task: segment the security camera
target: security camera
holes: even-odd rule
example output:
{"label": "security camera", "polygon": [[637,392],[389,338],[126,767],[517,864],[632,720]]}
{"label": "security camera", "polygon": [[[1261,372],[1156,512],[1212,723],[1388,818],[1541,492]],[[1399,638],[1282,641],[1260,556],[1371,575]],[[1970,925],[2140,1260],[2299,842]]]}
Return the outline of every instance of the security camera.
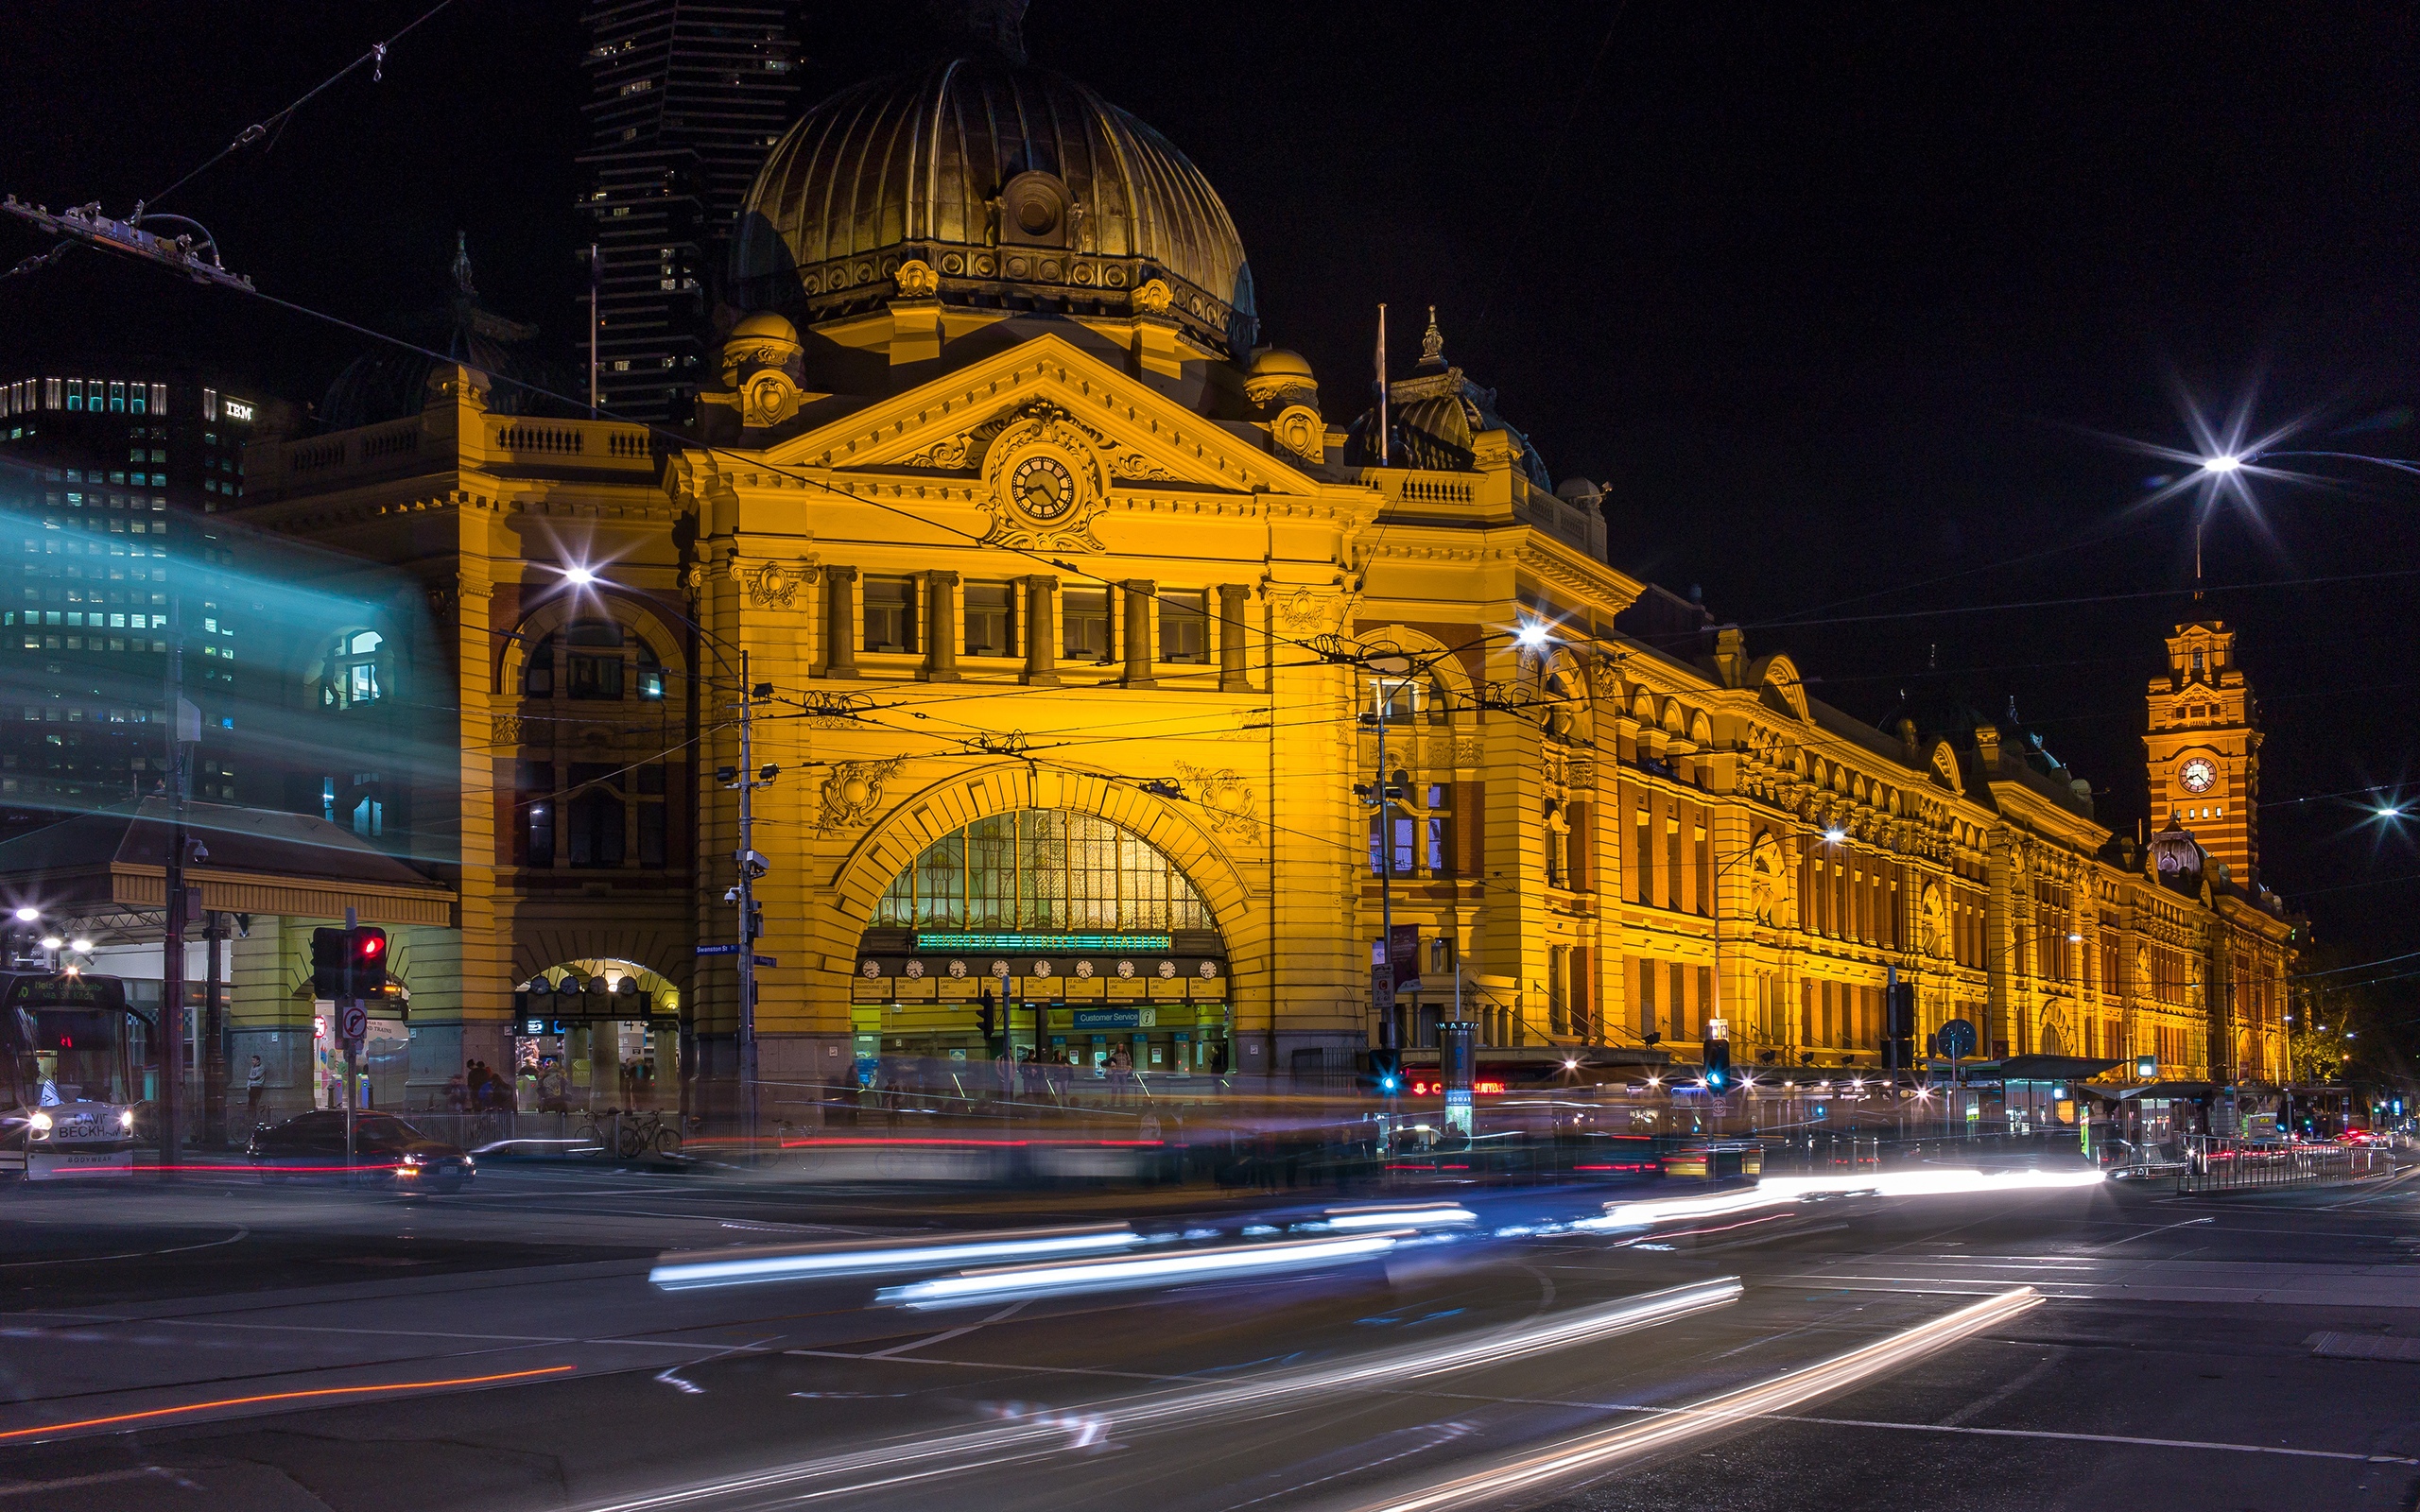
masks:
{"label": "security camera", "polygon": [[751,879],[760,878],[769,872],[769,863],[758,852],[752,849],[744,851],[740,861],[741,868]]}
{"label": "security camera", "polygon": [[209,852],[205,845],[198,839],[190,841],[188,853],[190,862],[196,864],[206,862],[209,858]]}
{"label": "security camera", "polygon": [[736,904],[740,900],[740,888],[735,885],[726,889],[723,900],[726,903]]}

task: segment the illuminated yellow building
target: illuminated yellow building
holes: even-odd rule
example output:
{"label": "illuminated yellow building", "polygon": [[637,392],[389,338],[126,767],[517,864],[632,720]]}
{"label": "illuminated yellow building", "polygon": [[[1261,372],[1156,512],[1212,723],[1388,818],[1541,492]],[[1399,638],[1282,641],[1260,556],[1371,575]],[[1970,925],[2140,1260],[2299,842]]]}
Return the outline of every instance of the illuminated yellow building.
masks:
{"label": "illuminated yellow building", "polygon": [[[742,215],[733,281],[757,309],[735,326],[695,440],[653,442],[638,426],[496,414],[477,372],[441,369],[424,414],[251,454],[248,519],[416,576],[434,627],[329,626],[326,652],[296,675],[325,687],[359,629],[384,633],[392,709],[320,700],[365,734],[458,703],[459,766],[418,782],[413,845],[461,886],[461,925],[411,983],[429,1078],[468,1054],[503,1058],[518,985],[602,963],[678,1000],[694,1037],[692,1074],[730,1071],[737,1019],[735,961],[695,951],[733,940],[740,655],[754,701],[755,848],[765,858],[758,1025],[767,1079],[829,1083],[886,1049],[986,1059],[978,1020],[988,992],[1021,1047],[1040,1032],[1086,1062],[1125,1048],[1142,1069],[1332,1078],[1374,1042],[1373,962],[1384,891],[1423,942],[1400,1032],[1417,1047],[1457,1001],[1495,1059],[1652,1063],[1650,1035],[1685,1062],[1718,1016],[1745,1065],[1877,1065],[1888,972],[1917,985],[1921,1036],[1963,1016],[1987,1055],[2157,1056],[2164,1077],[2275,1079],[2290,925],[2253,881],[2250,710],[2232,659],[2154,683],[2151,762],[2164,785],[2208,733],[2227,816],[2135,844],[2096,822],[2089,792],[2017,726],[1927,692],[1877,730],[1812,700],[1790,657],[1610,566],[1595,490],[1564,483],[1449,357],[1436,318],[1378,419],[1327,416],[1303,359],[1261,343],[1244,246],[1213,189],[1168,141],[1079,84],[1011,56],[973,56],[853,89],[811,112],[775,146]],[[2183,627],[2192,658],[2228,645],[2221,627]],[[1381,821],[1361,792],[1395,794]]]}

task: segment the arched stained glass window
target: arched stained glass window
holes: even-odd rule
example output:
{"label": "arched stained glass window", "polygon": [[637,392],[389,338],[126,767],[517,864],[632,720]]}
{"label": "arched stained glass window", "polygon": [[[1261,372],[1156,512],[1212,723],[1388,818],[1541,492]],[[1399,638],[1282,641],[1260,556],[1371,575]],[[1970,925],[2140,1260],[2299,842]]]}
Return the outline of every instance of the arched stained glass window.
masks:
{"label": "arched stained glass window", "polygon": [[874,926],[908,929],[1050,932],[1099,930],[1208,930],[1218,926],[1194,885],[1166,855],[1132,833],[1098,816],[1059,810],[1022,810],[983,819],[935,841],[895,878],[875,907]]}

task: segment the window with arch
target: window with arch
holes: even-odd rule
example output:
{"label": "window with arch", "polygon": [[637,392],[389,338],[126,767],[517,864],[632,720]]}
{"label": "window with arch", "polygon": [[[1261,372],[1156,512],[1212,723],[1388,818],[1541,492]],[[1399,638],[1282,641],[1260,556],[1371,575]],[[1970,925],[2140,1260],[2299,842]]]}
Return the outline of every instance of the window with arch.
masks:
{"label": "window with arch", "polygon": [[344,708],[379,701],[385,690],[383,635],[375,630],[355,630],[337,636],[327,661],[328,671],[321,684],[322,707]]}
{"label": "window with arch", "polygon": [[659,701],[664,697],[665,679],[661,662],[650,645],[615,620],[583,618],[546,635],[530,649],[523,679],[525,696],[535,698],[563,696],[576,699],[619,701],[632,696],[643,701]]}
{"label": "window with arch", "polygon": [[998,931],[1209,930],[1217,925],[1196,887],[1174,862],[1142,837],[1097,816],[1065,811],[1030,809],[990,816],[935,841],[895,877],[877,903],[873,922],[876,927]]}

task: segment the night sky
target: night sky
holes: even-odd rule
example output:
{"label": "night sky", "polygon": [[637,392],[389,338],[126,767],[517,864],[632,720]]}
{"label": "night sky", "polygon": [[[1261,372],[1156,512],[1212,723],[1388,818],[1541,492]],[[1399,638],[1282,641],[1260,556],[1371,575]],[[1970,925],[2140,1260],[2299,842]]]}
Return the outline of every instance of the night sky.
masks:
{"label": "night sky", "polygon": [[[1608,486],[1614,559],[1746,626],[1752,651],[1792,650],[1822,698],[1876,719],[1928,657],[2023,719],[2096,788],[2102,820],[2131,831],[2143,814],[2142,697],[2190,576],[2187,505],[2137,507],[2168,464],[2106,438],[2187,444],[2178,394],[2221,413],[2256,390],[2256,430],[2306,418],[2295,445],[2400,457],[2415,449],[2414,268],[2420,268],[2420,21],[2408,7],[2139,5],[2122,7],[1223,5],[1175,8],[1040,0],[1027,22],[1031,51],[1164,130],[1220,188],[1253,258],[1266,339],[1309,356],[1336,418],[1364,405],[1375,304],[1389,301],[1400,374],[1433,301],[1453,357],[1531,435],[1557,478],[1582,473]],[[164,207],[200,216],[265,291],[389,329],[441,297],[457,229],[467,232],[485,301],[570,347],[575,313],[580,39],[572,0],[458,0],[389,59],[321,95],[269,146],[246,148]],[[2214,593],[2265,707],[2264,874],[2352,959],[2420,949],[2420,853],[2342,800],[2287,801],[2413,777],[2417,576],[2324,579],[2420,569],[2420,478],[2338,465],[2334,489],[2263,488],[2260,518],[2223,514],[2210,526],[2209,574]],[[425,8],[425,1],[103,7],[18,2],[2,24],[13,60],[0,106],[0,188],[58,206],[97,198],[122,214]],[[62,351],[203,352],[286,398],[312,399],[359,342],[272,309],[86,253],[0,285],[0,355],[13,374]],[[809,98],[925,51],[920,7],[870,22],[863,7],[806,7]],[[43,244],[0,226],[0,262]]]}

